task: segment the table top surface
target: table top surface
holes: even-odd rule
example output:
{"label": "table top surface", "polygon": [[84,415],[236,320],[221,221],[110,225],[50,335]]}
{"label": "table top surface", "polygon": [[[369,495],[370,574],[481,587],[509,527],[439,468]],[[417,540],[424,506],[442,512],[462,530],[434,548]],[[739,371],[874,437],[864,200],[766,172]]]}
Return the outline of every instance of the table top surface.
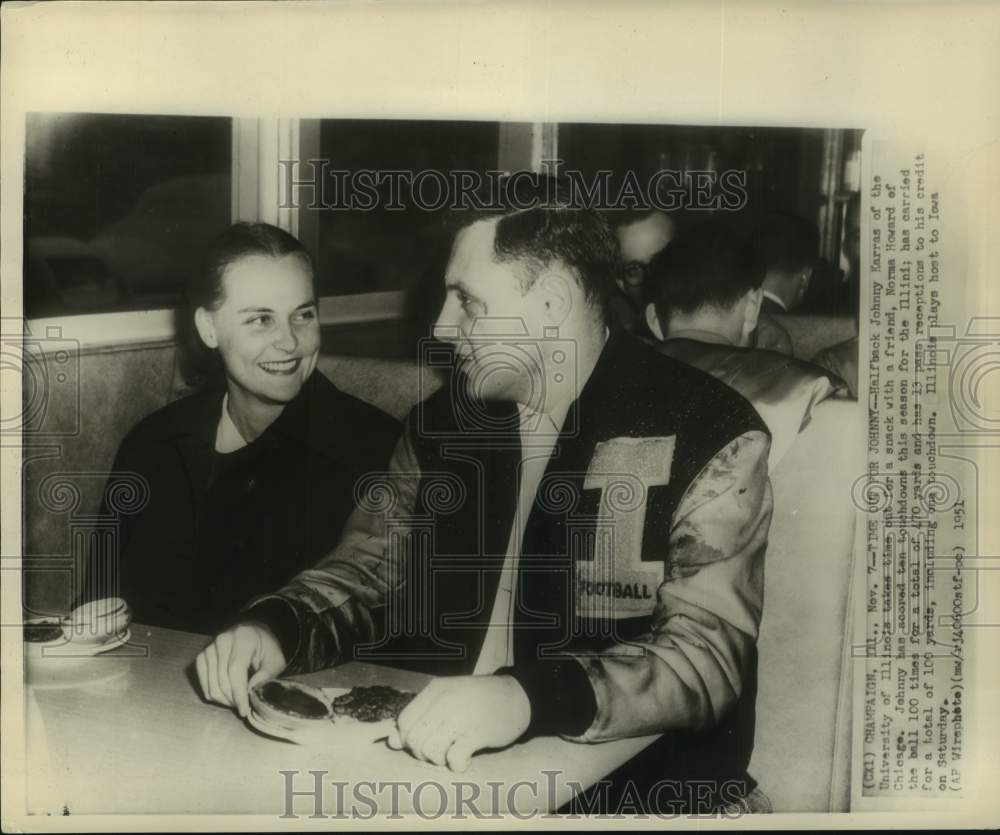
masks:
{"label": "table top surface", "polygon": [[[86,660],[56,658],[26,663],[26,738],[28,809],[30,813],[75,814],[213,814],[310,815],[316,812],[317,795],[324,815],[425,811],[432,816],[446,802],[451,810],[464,799],[482,814],[552,810],[569,800],[577,787],[589,787],[648,745],[653,736],[587,746],[549,737],[477,755],[466,772],[457,774],[391,749],[384,742],[308,747],[261,735],[231,709],[204,702],[194,678],[193,661],[209,637],[133,624],[128,645]],[[430,678],[415,672],[353,662],[298,678],[321,687],[350,687],[378,683],[418,691]]]}

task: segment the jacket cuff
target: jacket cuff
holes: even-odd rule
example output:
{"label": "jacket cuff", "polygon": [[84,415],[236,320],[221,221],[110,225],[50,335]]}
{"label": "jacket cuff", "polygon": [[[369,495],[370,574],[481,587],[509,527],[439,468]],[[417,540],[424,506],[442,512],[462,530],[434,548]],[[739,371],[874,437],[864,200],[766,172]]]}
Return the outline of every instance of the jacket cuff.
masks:
{"label": "jacket cuff", "polygon": [[286,660],[286,668],[291,667],[301,644],[301,633],[300,622],[294,607],[291,603],[277,596],[269,596],[250,603],[243,611],[241,617],[242,622],[253,621],[261,624],[270,629],[279,643]]}
{"label": "jacket cuff", "polygon": [[559,659],[534,661],[499,669],[494,675],[511,675],[521,686],[527,695],[531,709],[530,724],[522,739],[546,735],[580,736],[592,725],[597,713],[596,697],[588,675],[583,665],[573,657]]}

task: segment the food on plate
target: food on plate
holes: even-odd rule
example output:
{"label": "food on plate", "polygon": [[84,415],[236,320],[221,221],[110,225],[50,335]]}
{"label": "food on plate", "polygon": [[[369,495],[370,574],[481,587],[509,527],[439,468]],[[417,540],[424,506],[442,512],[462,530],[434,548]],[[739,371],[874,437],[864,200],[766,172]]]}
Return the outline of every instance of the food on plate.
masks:
{"label": "food on plate", "polygon": [[23,627],[23,638],[25,642],[34,643],[39,643],[57,640],[64,638],[64,630],[62,624],[58,622],[37,622],[33,623],[26,623]]}
{"label": "food on plate", "polygon": [[249,719],[251,724],[266,732],[273,731],[294,741],[324,738],[325,731],[354,734],[379,728],[378,722],[395,719],[415,694],[386,686],[356,687],[350,691],[336,690],[329,693],[319,688],[291,680],[275,679],[255,685],[249,693],[252,710]]}
{"label": "food on plate", "polygon": [[348,716],[363,722],[374,722],[397,718],[405,706],[415,697],[415,693],[400,691],[392,687],[381,685],[365,687],[355,687],[347,693],[334,699],[332,704],[334,716]]}
{"label": "food on plate", "polygon": [[283,728],[294,729],[319,721],[332,719],[330,702],[320,689],[294,681],[279,679],[275,679],[257,685],[250,690],[250,701],[254,712],[262,719]]}

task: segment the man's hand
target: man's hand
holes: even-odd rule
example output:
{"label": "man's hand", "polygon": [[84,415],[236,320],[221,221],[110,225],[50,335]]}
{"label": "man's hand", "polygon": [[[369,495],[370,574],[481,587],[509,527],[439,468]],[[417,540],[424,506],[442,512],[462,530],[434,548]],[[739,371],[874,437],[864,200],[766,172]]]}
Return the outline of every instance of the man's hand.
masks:
{"label": "man's hand", "polygon": [[[241,718],[249,714],[248,690],[258,682],[278,676],[288,665],[278,642],[270,629],[258,623],[244,623],[236,626],[222,633],[196,657],[196,669],[202,692],[207,700],[235,707]],[[248,671],[253,673],[248,682]]]}
{"label": "man's hand", "polygon": [[387,739],[389,746],[396,749],[407,748],[414,756],[439,765],[447,764],[453,771],[465,771],[475,751],[489,747],[503,747],[517,740],[529,726],[531,711],[527,696],[520,685],[512,676],[461,676],[434,680],[402,711],[397,721],[397,730]]}

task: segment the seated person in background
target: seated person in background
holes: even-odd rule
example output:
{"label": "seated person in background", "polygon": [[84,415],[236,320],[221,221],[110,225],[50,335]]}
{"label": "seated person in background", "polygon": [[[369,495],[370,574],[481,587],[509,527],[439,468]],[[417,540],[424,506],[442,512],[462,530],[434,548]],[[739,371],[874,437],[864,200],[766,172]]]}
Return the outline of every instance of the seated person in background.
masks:
{"label": "seated person in background", "polygon": [[[857,318],[859,310],[860,276],[860,194],[854,193],[848,201],[844,210],[844,227],[842,243],[842,256],[846,266],[842,279],[831,287],[822,288],[825,292],[816,300],[825,311],[837,313],[846,312]],[[851,338],[821,350],[812,357],[812,362],[840,376],[847,384],[847,397],[858,399],[859,367],[859,335]]]}
{"label": "seated person in background", "polygon": [[860,296],[860,194],[854,192],[843,206],[843,224],[839,262],[839,266],[818,263],[811,279],[809,289],[801,307],[802,312],[841,316],[845,315],[858,316]]}
{"label": "seated person in background", "polygon": [[382,412],[344,393],[315,370],[321,345],[312,261],[303,246],[287,232],[266,224],[235,224],[210,247],[204,268],[188,289],[196,332],[217,366],[217,380],[198,393],[169,404],[133,427],[119,448],[105,495],[115,489],[115,472],[135,473],[146,482],[147,503],[120,517],[117,552],[93,552],[84,597],[92,599],[120,594],[130,604],[136,622],[212,634],[231,621],[249,597],[272,589],[313,564],[335,544],[354,505],[355,482],[368,471],[384,469],[402,427]]}
{"label": "seated person in background", "polygon": [[755,232],[754,241],[764,265],[763,296],[757,330],[752,344],[756,347],[793,355],[793,347],[789,333],[772,317],[794,311],[805,297],[818,256],[819,236],[815,226],[797,215],[785,212],[775,212],[768,215]]}
{"label": "seated person in background", "polygon": [[612,219],[617,221],[615,231],[621,253],[621,268],[615,279],[609,298],[610,315],[609,320],[612,326],[644,337],[648,336],[643,319],[643,311],[645,304],[645,282],[648,265],[654,255],[663,249],[675,235],[675,225],[669,216],[657,210],[630,211]]}
{"label": "seated person in background", "polygon": [[647,323],[659,341],[658,351],[714,375],[748,399],[763,419],[772,433],[770,461],[771,470],[789,449],[799,431],[808,423],[813,406],[844,386],[837,378],[810,364],[779,353],[751,346],[762,298],[761,282],[764,274],[758,255],[729,228],[716,222],[706,222],[686,230],[653,259],[648,276],[650,300],[646,310]]}
{"label": "seated person in background", "polygon": [[[278,592],[252,601],[241,624],[219,635],[197,658],[196,667],[205,696],[247,714],[247,686],[271,677],[317,670],[359,657],[439,674],[402,712],[388,743],[424,760],[462,771],[474,753],[544,734],[586,743],[665,732],[647,751],[638,778],[678,780],[676,793],[664,792],[656,800],[704,810],[753,788],[745,772],[752,747],[758,625],[762,608],[763,562],[772,504],[767,468],[768,430],[745,400],[718,381],[606,326],[606,293],[619,256],[612,231],[600,215],[562,203],[494,216],[474,215],[457,234],[444,277],[447,295],[434,332],[454,349],[456,365],[449,384],[413,409],[380,490],[393,501],[360,501],[337,548]],[[610,514],[615,521],[615,546],[592,532]],[[697,780],[712,781],[713,797],[690,797]],[[524,327],[514,333],[517,362],[510,362],[511,321]]]}

